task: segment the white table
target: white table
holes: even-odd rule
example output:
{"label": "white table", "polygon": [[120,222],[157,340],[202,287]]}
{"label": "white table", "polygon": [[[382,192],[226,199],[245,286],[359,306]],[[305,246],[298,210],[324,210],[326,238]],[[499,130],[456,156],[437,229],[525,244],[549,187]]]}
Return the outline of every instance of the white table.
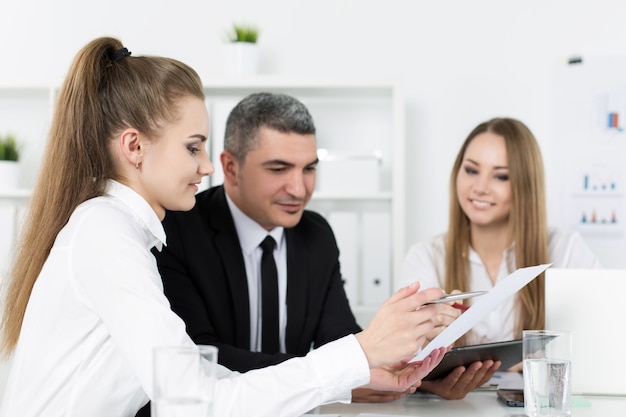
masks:
{"label": "white table", "polygon": [[[445,400],[431,396],[426,396],[419,394],[410,396],[394,402],[370,404],[361,403],[345,404],[331,404],[319,407],[309,413],[313,414],[338,414],[342,417],[353,417],[363,413],[389,415],[429,417],[511,417],[516,416],[520,417],[525,415],[523,407],[508,407],[497,400],[495,391],[472,392],[464,400]],[[572,408],[572,417],[621,417],[626,416],[626,397],[583,396],[591,406],[578,406]],[[574,403],[585,402],[576,397]]]}

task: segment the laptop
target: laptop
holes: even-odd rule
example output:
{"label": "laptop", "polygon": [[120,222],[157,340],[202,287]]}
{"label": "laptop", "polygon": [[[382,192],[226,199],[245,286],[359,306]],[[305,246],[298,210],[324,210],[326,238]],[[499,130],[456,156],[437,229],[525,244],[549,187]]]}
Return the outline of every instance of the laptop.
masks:
{"label": "laptop", "polygon": [[597,395],[626,395],[626,357],[623,350],[626,345],[626,270],[610,269],[557,269],[549,268],[545,274],[546,328],[550,330],[564,330],[572,332],[573,353],[572,364],[572,386],[574,394]]}

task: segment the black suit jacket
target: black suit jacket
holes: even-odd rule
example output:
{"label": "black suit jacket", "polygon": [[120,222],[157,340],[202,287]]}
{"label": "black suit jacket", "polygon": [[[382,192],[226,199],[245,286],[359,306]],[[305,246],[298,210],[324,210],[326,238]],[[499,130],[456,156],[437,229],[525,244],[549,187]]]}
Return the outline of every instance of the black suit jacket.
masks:
{"label": "black suit jacket", "polygon": [[198,344],[212,344],[219,348],[218,361],[229,369],[244,371],[282,362],[291,357],[304,355],[312,348],[361,330],[350,309],[343,285],[338,258],[339,253],[333,233],[328,223],[317,213],[305,211],[300,222],[293,228],[285,229],[287,249],[287,297],[286,354],[269,355],[250,351],[250,319],[247,279],[240,244],[222,185],[197,194],[197,204],[190,212],[167,212],[163,222],[167,237],[167,245],[161,253],[155,252],[165,291],[173,310],[185,321],[188,334]]}

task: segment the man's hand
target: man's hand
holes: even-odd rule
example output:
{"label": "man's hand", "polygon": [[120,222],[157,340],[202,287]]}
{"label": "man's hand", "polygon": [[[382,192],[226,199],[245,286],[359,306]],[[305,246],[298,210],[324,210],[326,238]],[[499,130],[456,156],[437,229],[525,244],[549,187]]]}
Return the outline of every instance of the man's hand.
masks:
{"label": "man's hand", "polygon": [[365,388],[358,388],[353,390],[352,391],[352,402],[365,403],[377,403],[393,401],[403,398],[407,394],[409,394],[415,391],[415,389],[410,389],[406,391],[402,392],[388,391],[382,391]]}

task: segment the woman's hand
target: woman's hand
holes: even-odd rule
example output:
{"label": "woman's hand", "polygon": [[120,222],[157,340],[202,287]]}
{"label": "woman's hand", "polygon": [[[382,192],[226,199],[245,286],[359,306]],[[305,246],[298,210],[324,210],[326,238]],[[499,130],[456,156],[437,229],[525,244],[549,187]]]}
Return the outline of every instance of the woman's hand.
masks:
{"label": "woman's hand", "polygon": [[499,367],[502,362],[498,361],[487,360],[483,362],[478,361],[473,363],[466,368],[462,366],[456,368],[445,377],[440,379],[429,381],[424,381],[419,389],[433,393],[447,399],[462,399],[471,391],[483,385],[488,382]]}
{"label": "woman's hand", "polygon": [[519,362],[518,364],[514,365],[508,369],[506,370],[509,372],[522,372],[523,370],[523,362]]}
{"label": "woman's hand", "polygon": [[415,283],[399,290],[383,303],[367,328],[355,335],[367,358],[370,368],[375,368],[389,364],[393,364],[411,357],[425,344],[427,334],[433,330],[434,326],[433,319],[438,313],[440,305],[423,305],[444,295],[441,289],[433,288],[418,292],[419,284]]}
{"label": "woman's hand", "polygon": [[463,311],[461,309],[453,307],[453,301],[448,303],[441,303],[439,308],[438,313],[433,319],[434,327],[426,336],[427,343],[431,341],[447,328],[450,324],[460,316]]}
{"label": "woman's hand", "polygon": [[403,397],[408,393],[413,393],[422,383],[422,378],[428,374],[438,365],[449,348],[434,349],[425,359],[411,363],[407,361],[401,361],[395,364],[387,366],[372,369],[370,383],[364,387],[374,390],[401,393]]}

